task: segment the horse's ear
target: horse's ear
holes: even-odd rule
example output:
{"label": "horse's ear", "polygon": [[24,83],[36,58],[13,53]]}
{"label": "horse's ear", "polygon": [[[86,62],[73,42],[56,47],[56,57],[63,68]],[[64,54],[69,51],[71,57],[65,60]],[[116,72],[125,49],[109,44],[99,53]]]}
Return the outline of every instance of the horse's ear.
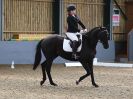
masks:
{"label": "horse's ear", "polygon": [[99,27],[101,31],[102,29],[101,25],[100,27]]}
{"label": "horse's ear", "polygon": [[102,26],[101,25],[97,26],[101,29]]}
{"label": "horse's ear", "polygon": [[102,26],[101,25],[100,30],[103,30],[108,29],[106,27]]}

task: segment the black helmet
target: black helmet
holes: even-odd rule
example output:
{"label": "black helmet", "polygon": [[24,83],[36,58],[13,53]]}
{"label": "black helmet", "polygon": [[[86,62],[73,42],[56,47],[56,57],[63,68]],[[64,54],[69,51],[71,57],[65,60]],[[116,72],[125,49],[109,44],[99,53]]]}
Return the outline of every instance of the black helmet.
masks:
{"label": "black helmet", "polygon": [[75,5],[73,4],[71,4],[67,6],[67,10],[68,12],[76,9]]}

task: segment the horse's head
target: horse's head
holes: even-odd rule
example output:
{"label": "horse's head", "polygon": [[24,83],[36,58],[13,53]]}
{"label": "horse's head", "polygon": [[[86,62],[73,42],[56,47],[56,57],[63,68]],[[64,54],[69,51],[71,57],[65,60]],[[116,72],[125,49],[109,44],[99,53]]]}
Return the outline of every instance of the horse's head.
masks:
{"label": "horse's head", "polygon": [[109,46],[108,41],[108,31],[106,27],[96,27],[94,28],[88,32],[84,33],[85,37],[90,45],[94,47],[96,47],[98,41],[100,41],[103,45],[103,46],[106,50]]}
{"label": "horse's head", "polygon": [[109,34],[107,28],[105,27],[99,27],[100,31],[98,34],[98,40],[104,45],[102,46],[106,49],[109,48],[108,38]]}

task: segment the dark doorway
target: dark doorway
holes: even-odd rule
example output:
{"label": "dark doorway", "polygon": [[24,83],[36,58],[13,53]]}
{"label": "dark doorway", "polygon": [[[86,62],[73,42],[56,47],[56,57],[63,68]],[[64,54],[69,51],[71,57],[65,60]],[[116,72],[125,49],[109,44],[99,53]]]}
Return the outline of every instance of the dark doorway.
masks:
{"label": "dark doorway", "polygon": [[55,34],[59,34],[59,4],[60,0],[53,0],[53,29],[55,32],[54,31]]}

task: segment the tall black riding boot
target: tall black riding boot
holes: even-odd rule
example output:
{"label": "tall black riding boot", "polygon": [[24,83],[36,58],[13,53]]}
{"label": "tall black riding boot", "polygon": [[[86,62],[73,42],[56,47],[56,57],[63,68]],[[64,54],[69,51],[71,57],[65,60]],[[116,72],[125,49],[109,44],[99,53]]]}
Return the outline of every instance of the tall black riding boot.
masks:
{"label": "tall black riding boot", "polygon": [[71,46],[73,51],[72,56],[72,58],[78,59],[80,57],[76,55],[77,49],[79,46],[78,41],[74,40],[73,42],[72,40],[72,45]]}

